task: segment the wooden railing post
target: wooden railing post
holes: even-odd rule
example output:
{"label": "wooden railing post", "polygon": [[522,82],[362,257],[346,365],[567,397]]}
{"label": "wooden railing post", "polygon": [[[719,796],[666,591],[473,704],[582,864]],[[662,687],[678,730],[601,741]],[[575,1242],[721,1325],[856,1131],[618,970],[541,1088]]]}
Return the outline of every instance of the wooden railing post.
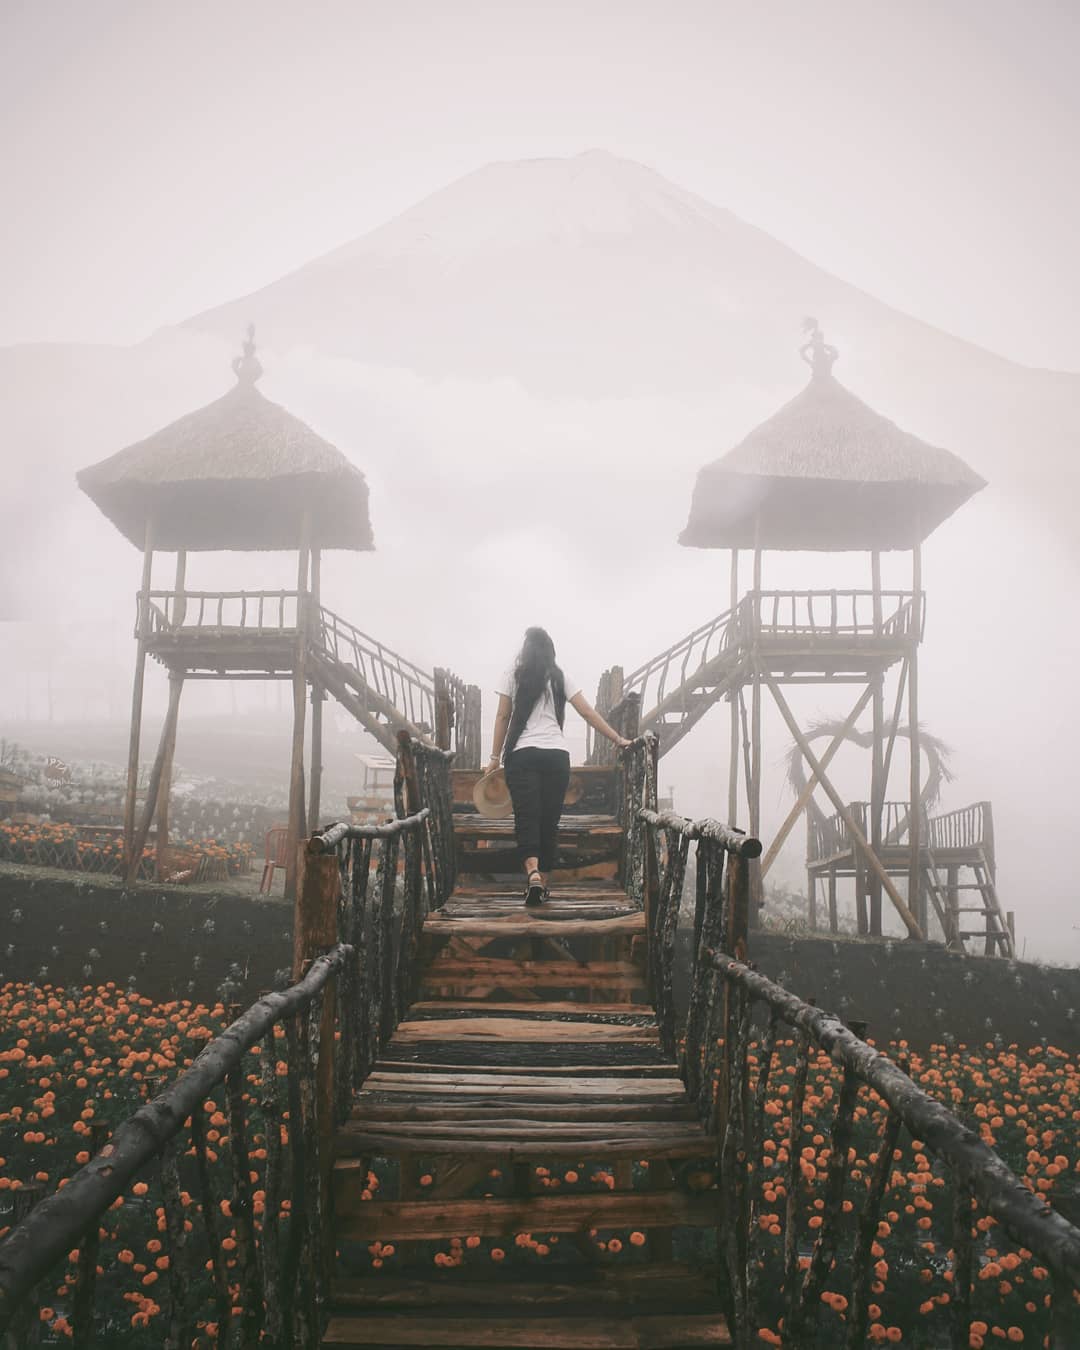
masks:
{"label": "wooden railing post", "polygon": [[[338,939],[338,903],[340,888],[340,873],[337,855],[334,851],[324,853],[309,840],[305,844],[301,858],[301,874],[294,914],[293,980],[298,982],[314,959],[335,946]],[[329,1263],[334,1249],[330,1224],[330,1201],[335,1123],[334,1049],[337,975],[327,982],[322,1000],[315,1102],[317,1140],[313,1141],[318,1151],[323,1238],[321,1250]],[[322,1277],[329,1278],[329,1264]]]}
{"label": "wooden railing post", "polygon": [[462,768],[475,770],[481,768],[482,742],[481,720],[482,716],[482,694],[479,686],[473,684],[465,687],[464,726],[459,745],[460,763]]}
{"label": "wooden railing post", "polygon": [[450,750],[453,721],[453,702],[446,670],[441,668],[434,668],[434,714],[435,718],[434,735],[436,745],[441,749]]}

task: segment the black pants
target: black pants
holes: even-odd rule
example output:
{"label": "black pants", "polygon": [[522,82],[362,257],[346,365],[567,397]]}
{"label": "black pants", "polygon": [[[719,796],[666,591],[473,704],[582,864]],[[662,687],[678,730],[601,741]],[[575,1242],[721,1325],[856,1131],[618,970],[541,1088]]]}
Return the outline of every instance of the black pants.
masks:
{"label": "black pants", "polygon": [[540,871],[549,872],[555,864],[558,825],[570,776],[570,758],[567,751],[527,747],[511,752],[506,758],[504,770],[514,809],[516,839],[522,864],[527,858],[537,857]]}

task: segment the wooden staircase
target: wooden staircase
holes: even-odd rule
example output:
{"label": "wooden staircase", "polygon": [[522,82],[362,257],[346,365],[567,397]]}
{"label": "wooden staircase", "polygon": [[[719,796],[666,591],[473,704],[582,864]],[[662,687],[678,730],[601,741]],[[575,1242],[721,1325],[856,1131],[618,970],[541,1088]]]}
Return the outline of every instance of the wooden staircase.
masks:
{"label": "wooden staircase", "polygon": [[645,914],[630,901],[616,877],[623,836],[614,808],[615,770],[594,768],[574,772],[562,826],[553,898],[538,911],[524,909],[508,822],[482,820],[467,811],[474,775],[454,774],[459,883],[445,906],[428,917],[422,933],[417,997],[364,1083],[338,1136],[332,1193],[338,1257],[326,1346],[595,1348],[723,1346],[731,1344],[714,1285],[717,1207],[715,1143],[706,1135],[673,1063],[663,1055],[647,987]]}

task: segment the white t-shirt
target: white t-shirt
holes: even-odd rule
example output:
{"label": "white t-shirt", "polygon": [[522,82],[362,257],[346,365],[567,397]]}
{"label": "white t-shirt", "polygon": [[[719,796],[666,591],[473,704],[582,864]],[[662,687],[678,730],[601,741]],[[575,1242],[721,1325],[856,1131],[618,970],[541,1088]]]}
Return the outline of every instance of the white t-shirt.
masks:
{"label": "white t-shirt", "polygon": [[[570,750],[563,731],[558,722],[550,683],[535,704],[513,749],[535,748],[561,750],[569,754]],[[503,676],[495,692],[513,700],[515,683],[513,666]],[[580,691],[581,687],[564,669],[564,684],[567,703]]]}

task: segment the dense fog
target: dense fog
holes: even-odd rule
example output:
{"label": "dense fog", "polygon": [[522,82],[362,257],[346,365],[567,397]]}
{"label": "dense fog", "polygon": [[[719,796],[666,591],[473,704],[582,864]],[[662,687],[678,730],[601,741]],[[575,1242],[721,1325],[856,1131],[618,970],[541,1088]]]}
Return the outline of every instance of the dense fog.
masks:
{"label": "dense fog", "polygon": [[[125,755],[140,556],[75,484],[75,473],[227,392],[246,324],[255,323],[263,392],[342,450],[368,480],[375,552],[330,552],[323,561],[324,603],[423,667],[444,666],[483,688],[488,727],[496,683],[528,624],[543,623],[590,696],[607,666],[632,668],[728,606],[728,553],[679,547],[696,475],[804,388],[803,319],[813,315],[839,353],[835,377],[903,429],[961,456],[989,484],[932,533],[922,552],[928,628],[920,659],[920,720],[951,749],[943,808],[993,801],[1001,893],[1027,958],[1080,962],[1080,917],[1069,851],[1079,739],[1075,710],[1080,402],[1076,82],[1077,16],[1065,6],[780,4],[768,22],[752,7],[679,2],[667,5],[328,4],[311,13],[292,5],[9,5],[0,19],[6,198],[0,386],[5,428],[0,526],[0,735],[59,757]],[[729,720],[715,708],[661,765],[661,785],[686,815],[725,815]],[[187,726],[219,725],[222,754],[235,717],[275,727],[288,775],[287,687],[206,683],[187,690],[175,759],[184,768]],[[295,554],[229,551],[188,557],[189,589],[284,589],[296,584]],[[867,554],[766,553],[764,587],[869,587]],[[784,762],[791,736],[766,705],[762,834],[767,840],[792,803]],[[847,715],[857,691],[797,689],[791,703],[804,722]],[[869,791],[865,756],[843,750],[833,777],[852,800]],[[143,755],[151,756],[166,697],[165,673],[150,669]],[[341,709],[328,713],[329,736],[350,752],[373,747]],[[802,828],[795,829],[775,878],[804,887]],[[884,554],[883,585],[910,586],[910,554]],[[909,769],[899,744],[889,796],[905,796]],[[171,586],[173,556],[160,556],[153,584]]]}

